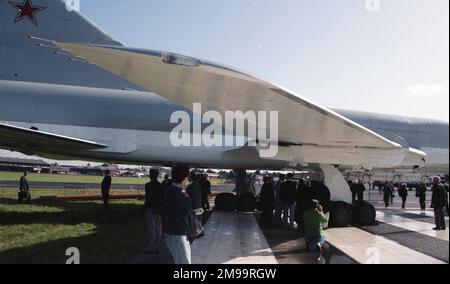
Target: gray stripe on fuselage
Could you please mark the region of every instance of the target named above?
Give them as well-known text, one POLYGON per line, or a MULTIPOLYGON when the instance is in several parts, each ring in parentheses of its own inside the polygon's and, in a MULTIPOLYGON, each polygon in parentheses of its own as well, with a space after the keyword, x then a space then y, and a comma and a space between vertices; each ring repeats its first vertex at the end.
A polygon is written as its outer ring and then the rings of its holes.
POLYGON ((65 125, 105 128, 125 129, 170 132, 176 125, 170 123, 171 115, 177 111, 184 111, 188 113, 192 122, 193 115, 192 111, 152 93, 80 87, 5 81, 0 81, 0 104, 2 108, 0 115, 0 121, 15 121, 33 123, 65 125))
POLYGON ((409 145, 409 146, 417 149, 428 148, 432 148, 449 149, 449 123, 443 121, 427 119, 397 116, 355 111, 343 110, 333 110, 336 112, 347 118, 356 122, 371 130, 387 137, 386 133, 391 133, 402 137, 409 145))

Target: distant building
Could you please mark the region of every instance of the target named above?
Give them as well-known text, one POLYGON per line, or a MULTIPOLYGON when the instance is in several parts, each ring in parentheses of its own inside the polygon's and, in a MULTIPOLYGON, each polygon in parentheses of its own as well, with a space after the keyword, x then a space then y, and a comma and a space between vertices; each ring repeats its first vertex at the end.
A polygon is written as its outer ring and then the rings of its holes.
POLYGON ((10 158, 4 157, 0 157, 0 171, 15 172, 21 172, 26 171, 36 173, 50 173, 51 165, 43 160, 31 159, 10 158))

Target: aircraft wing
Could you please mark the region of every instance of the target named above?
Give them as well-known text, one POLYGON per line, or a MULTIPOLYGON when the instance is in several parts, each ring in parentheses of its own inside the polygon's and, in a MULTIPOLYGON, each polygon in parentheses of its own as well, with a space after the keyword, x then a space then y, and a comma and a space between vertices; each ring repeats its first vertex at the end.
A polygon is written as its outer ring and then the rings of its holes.
POLYGON ((14 149, 20 148, 25 149, 40 149, 42 150, 49 149, 53 152, 66 149, 77 150, 91 150, 104 148, 108 147, 105 145, 71 137, 63 136, 56 134, 38 131, 10 125, 6 124, 0 123, 0 145, 7 148, 12 145, 14 149))
POLYGON ((192 103, 202 103, 203 111, 216 110, 223 114, 227 111, 279 111, 279 138, 280 145, 296 147, 312 147, 320 150, 325 148, 329 150, 344 149, 343 153, 352 149, 367 149, 390 150, 389 156, 393 150, 401 150, 402 146, 332 111, 284 89, 278 86, 244 73, 206 61, 171 53, 155 51, 129 49, 123 47, 91 45, 71 43, 55 43, 60 48, 101 67, 132 82, 141 86, 148 90, 190 109, 194 108, 192 103))

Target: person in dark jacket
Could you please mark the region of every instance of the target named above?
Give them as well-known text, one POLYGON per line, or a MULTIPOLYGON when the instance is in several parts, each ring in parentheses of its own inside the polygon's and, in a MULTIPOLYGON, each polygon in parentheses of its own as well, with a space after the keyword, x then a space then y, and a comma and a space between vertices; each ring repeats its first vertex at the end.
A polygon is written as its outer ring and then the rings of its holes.
POLYGON ((190 219, 192 215, 192 205, 189 197, 183 187, 185 186, 186 180, 189 174, 189 168, 184 166, 177 166, 172 169, 172 184, 165 189, 165 198, 162 222, 165 242, 171 254, 175 264, 191 264, 191 249, 188 237, 190 226, 190 219))
POLYGON ((273 184, 271 178, 266 176, 263 180, 264 183, 261 190, 260 197, 260 204, 262 212, 261 217, 261 225, 264 226, 270 226, 272 222, 274 209, 275 209, 275 194, 273 184))
POLYGON ((433 180, 432 193, 433 191, 431 206, 434 210, 436 227, 435 226, 434 230, 446 230, 445 216, 444 209, 448 204, 448 198, 447 193, 444 186, 441 182, 441 177, 434 177, 433 180))
POLYGON ((295 219, 296 197, 296 189, 297 185, 293 179, 293 174, 289 173, 286 177, 286 181, 282 184, 281 189, 281 198, 283 206, 283 224, 285 228, 294 229, 295 225, 295 219))
POLYGON ((199 179, 197 174, 193 172, 189 176, 189 181, 190 183, 186 190, 187 193, 191 201, 192 205, 192 209, 196 218, 196 229, 198 237, 204 237, 204 230, 202 224, 204 211, 202 201, 202 189, 199 183, 199 179))
POLYGON ((351 180, 349 180, 348 183, 352 196, 352 203, 354 204, 356 202, 357 192, 357 184, 356 184, 351 180))
POLYGON ((421 211, 426 211, 426 197, 427 189, 426 185, 422 182, 417 186, 416 191, 416 197, 420 198, 419 199, 420 207, 421 207, 421 211))
POLYGON ((404 209, 406 208, 406 204, 408 196, 408 191, 407 184, 403 183, 402 183, 398 191, 400 198, 401 196, 402 202, 402 209, 404 209))
POLYGON ((112 181, 112 180, 109 169, 105 172, 105 176, 101 184, 101 190, 104 207, 104 210, 108 210, 109 208, 109 202, 110 192, 112 181))
POLYGON ((392 201, 394 193, 394 187, 392 183, 388 182, 386 182, 383 187, 383 199, 385 204, 385 208, 388 208, 392 203, 392 201))
POLYGON ((146 222, 147 226, 148 242, 148 248, 144 253, 155 254, 159 254, 159 245, 162 238, 162 227, 161 220, 162 208, 164 201, 164 193, 163 186, 158 180, 159 175, 159 171, 152 169, 150 172, 150 182, 145 185, 145 200, 144 209, 146 222))
POLYGON ((366 190, 366 188, 363 182, 364 181, 359 181, 357 185, 356 186, 356 192, 357 200, 360 201, 364 201, 364 193, 366 190))
POLYGON ((204 175, 200 175, 200 183, 202 190, 202 205, 204 210, 210 210, 209 195, 211 195, 211 184, 209 180, 208 179, 208 175, 206 174, 202 174, 204 175))
POLYGON ((23 175, 20 179, 19 191, 18 195, 18 199, 19 203, 22 203, 24 198, 25 199, 26 199, 28 204, 29 203, 31 202, 31 197, 29 185, 27 175, 28 177, 28 172, 26 171, 24 171, 23 175))
POLYGON ((446 193, 447 199, 447 203, 445 208, 446 210, 447 215, 449 215, 449 202, 448 198, 449 192, 449 184, 447 183, 445 183, 444 186, 446 193))
POLYGON ((297 208, 296 212, 297 216, 297 222, 301 231, 304 231, 304 226, 303 215, 310 207, 312 200, 311 183, 309 180, 301 179, 299 182, 297 189, 297 208))
POLYGON ((282 220, 283 210, 283 204, 281 194, 281 189, 286 177, 285 174, 279 174, 279 176, 278 180, 275 184, 275 225, 281 227, 283 224, 282 220))
POLYGON ((162 184, 164 189, 168 187, 168 186, 172 184, 172 180, 170 178, 168 174, 165 174, 163 183, 162 184))

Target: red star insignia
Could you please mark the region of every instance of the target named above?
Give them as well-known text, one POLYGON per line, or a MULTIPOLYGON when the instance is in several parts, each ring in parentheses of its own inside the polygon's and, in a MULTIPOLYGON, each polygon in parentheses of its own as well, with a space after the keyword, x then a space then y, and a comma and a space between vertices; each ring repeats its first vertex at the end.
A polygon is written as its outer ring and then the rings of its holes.
POLYGON ((37 26, 37 21, 35 15, 41 11, 45 9, 45 7, 44 7, 33 5, 31 0, 26 0, 22 3, 21 3, 10 1, 9 2, 12 6, 18 10, 18 14, 17 15, 14 23, 18 22, 24 19, 27 19, 37 26))

